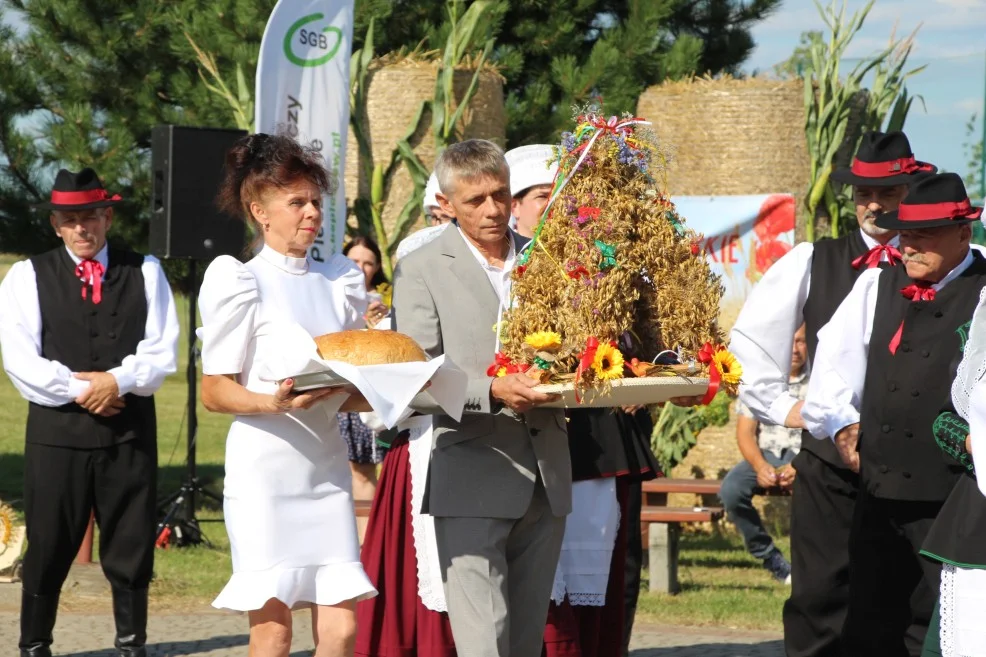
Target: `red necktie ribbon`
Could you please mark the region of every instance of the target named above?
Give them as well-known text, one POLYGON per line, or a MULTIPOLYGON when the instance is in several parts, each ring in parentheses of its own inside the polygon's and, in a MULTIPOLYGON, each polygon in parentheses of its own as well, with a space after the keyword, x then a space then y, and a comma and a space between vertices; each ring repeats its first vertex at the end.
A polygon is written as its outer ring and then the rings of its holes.
MULTIPOLYGON (((912 302, 931 301, 935 300, 936 291, 929 283, 919 282, 907 286, 901 290, 901 294, 906 298, 912 302)), ((895 354, 901 340, 904 323, 903 320, 889 343, 889 349, 891 354, 895 354)))
POLYGON ((102 264, 97 261, 91 260, 83 260, 77 267, 75 271, 76 275, 83 283, 81 294, 83 299, 87 299, 87 290, 89 285, 93 287, 92 302, 95 304, 100 304, 102 296, 101 292, 102 278, 105 270, 102 264))
POLYGON ((851 262, 854 269, 860 269, 865 265, 867 269, 875 268, 880 264, 883 254, 886 254, 888 263, 892 266, 901 262, 901 252, 896 248, 889 245, 877 245, 864 254, 856 258, 851 262))

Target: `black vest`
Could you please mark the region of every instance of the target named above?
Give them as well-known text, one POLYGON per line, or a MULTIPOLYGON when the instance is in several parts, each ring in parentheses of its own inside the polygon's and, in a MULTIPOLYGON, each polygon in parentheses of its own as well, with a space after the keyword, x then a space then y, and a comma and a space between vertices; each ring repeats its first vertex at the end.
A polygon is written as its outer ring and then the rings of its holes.
MULTIPOLYGON (((107 371, 120 365, 126 356, 134 354, 144 336, 147 313, 146 293, 142 271, 143 255, 109 248, 108 257, 109 264, 102 283, 102 299, 100 304, 93 304, 91 287, 85 300, 81 297, 82 283, 75 273, 76 266, 64 246, 31 258, 36 276, 41 315, 41 354, 44 358, 60 362, 74 372, 107 371)), ((153 398, 129 394, 125 396, 126 406, 118 415, 108 418, 92 415, 74 402, 55 408, 30 403, 27 422, 26 440, 33 443, 77 448, 99 448, 135 439, 156 440, 156 422, 153 398)))
MULTIPOLYGON (((865 268, 857 270, 851 264, 854 259, 870 251, 858 229, 839 238, 822 240, 814 244, 811 264, 809 293, 803 308, 809 365, 814 359, 818 343, 818 331, 828 323, 865 268)), ((818 440, 805 430, 802 436, 802 449, 810 452, 837 468, 847 469, 831 439, 818 440)), ((881 263, 881 267, 886 267, 888 263, 881 263)))
POLYGON ((861 481, 869 493, 880 498, 917 501, 945 501, 964 469, 939 449, 933 434, 933 423, 942 411, 954 411, 951 402, 951 385, 962 356, 963 333, 967 331, 982 288, 986 285, 986 262, 974 251, 974 261, 959 277, 948 283, 931 302, 911 302, 901 294, 901 289, 912 283, 903 266, 881 273, 867 363, 861 412, 859 447, 861 481), (903 320, 904 327, 896 354, 890 354, 889 345, 903 320))

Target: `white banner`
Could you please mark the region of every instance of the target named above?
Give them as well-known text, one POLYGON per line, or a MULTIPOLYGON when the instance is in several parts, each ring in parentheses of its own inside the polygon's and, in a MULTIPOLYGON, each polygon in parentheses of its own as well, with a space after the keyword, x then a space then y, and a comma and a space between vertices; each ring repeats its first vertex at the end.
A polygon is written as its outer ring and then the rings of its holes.
POLYGON ((712 270, 721 276, 725 290, 720 307, 720 325, 725 332, 731 328, 750 291, 770 266, 788 252, 794 245, 796 207, 794 195, 789 194, 763 194, 742 196, 671 197, 678 212, 685 220, 688 227, 703 235, 701 247, 712 270))
POLYGON ((341 249, 345 230, 346 204, 344 188, 345 150, 350 111, 349 100, 349 71, 352 43, 353 0, 279 0, 272 13, 263 36, 257 70, 255 102, 255 126, 257 132, 270 133, 283 132, 305 143, 310 143, 320 150, 335 180, 336 195, 323 199, 323 226, 310 253, 314 260, 323 261, 341 249))

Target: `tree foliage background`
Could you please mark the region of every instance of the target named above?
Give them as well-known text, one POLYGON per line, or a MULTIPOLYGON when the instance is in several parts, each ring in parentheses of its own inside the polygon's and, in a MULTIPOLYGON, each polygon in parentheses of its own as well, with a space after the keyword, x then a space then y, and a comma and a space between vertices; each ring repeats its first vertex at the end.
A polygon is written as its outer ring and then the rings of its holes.
MULTIPOLYGON (((112 238, 145 250, 148 232, 150 132, 154 125, 168 123, 194 126, 235 127, 234 115, 227 101, 209 90, 192 43, 213 58, 227 85, 235 89, 237 67, 252 86, 262 34, 274 0, 0 0, 0 251, 28 254, 40 251, 55 243, 46 215, 31 208, 48 196, 55 169, 94 166, 108 188, 126 199, 116 210, 112 238)), ((608 112, 633 111, 640 92, 652 84, 697 73, 736 73, 754 47, 749 28, 776 8, 782 0, 498 0, 494 25, 497 44, 493 59, 505 78, 509 146, 555 140, 570 121, 570 108, 600 94, 608 112)), ((438 48, 447 35, 446 6, 436 0, 355 0, 354 47, 360 47, 371 18, 375 18, 376 52, 438 48)))

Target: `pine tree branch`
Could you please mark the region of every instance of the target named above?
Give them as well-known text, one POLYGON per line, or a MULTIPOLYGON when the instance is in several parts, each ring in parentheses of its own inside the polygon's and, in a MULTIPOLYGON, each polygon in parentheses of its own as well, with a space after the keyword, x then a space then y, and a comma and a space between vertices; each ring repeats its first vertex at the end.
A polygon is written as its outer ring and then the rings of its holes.
POLYGON ((7 161, 6 171, 15 178, 24 190, 31 194, 35 201, 39 201, 42 197, 38 189, 34 186, 26 172, 17 164, 19 159, 12 151, 11 141, 12 121, 10 120, 0 121, 0 149, 3 153, 4 157, 7 161))

